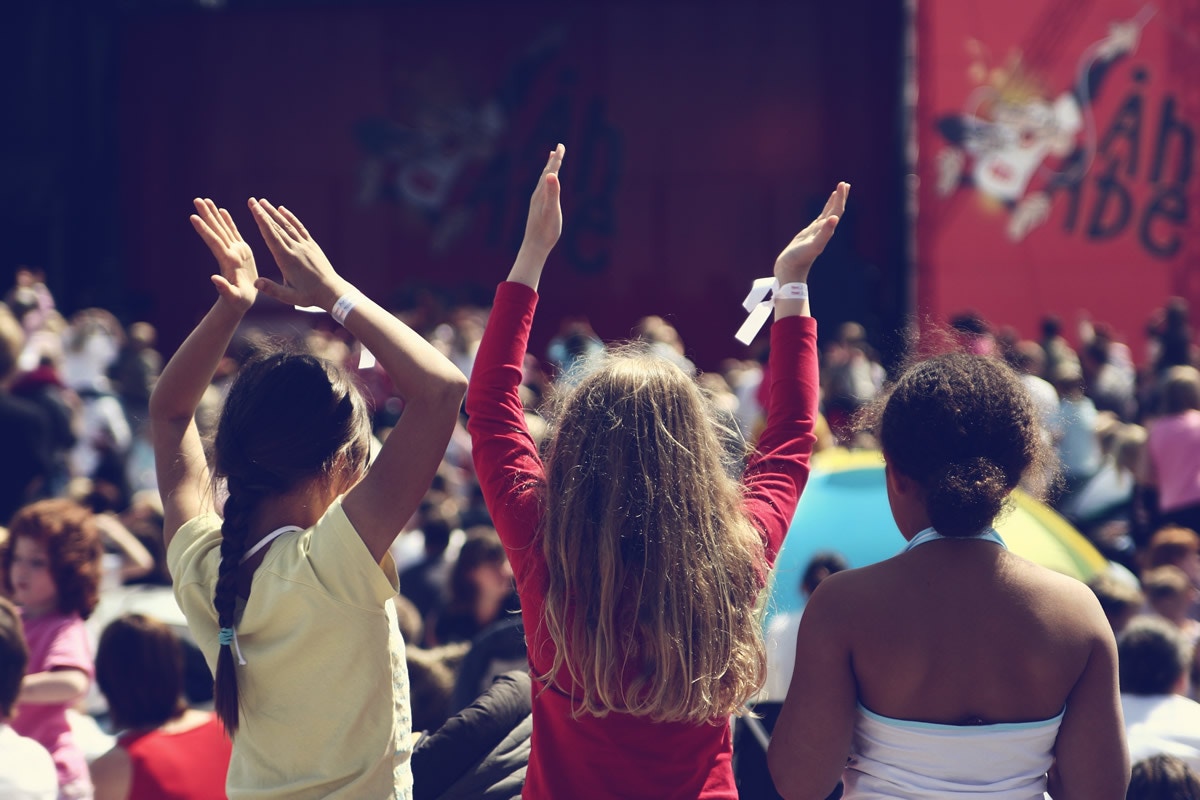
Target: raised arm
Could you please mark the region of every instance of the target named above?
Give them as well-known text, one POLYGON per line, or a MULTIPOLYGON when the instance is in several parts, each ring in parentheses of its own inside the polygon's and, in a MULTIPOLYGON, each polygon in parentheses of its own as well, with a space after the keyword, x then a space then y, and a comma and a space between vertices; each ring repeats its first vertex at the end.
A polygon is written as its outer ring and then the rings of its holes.
POLYGON ((196 409, 245 313, 254 303, 257 293, 254 285, 257 271, 252 251, 242 238, 228 212, 207 199, 195 199, 196 212, 190 222, 218 261, 219 273, 211 278, 219 294, 215 304, 169 360, 157 382, 150 400, 149 409, 157 477, 164 513, 164 545, 168 546, 175 533, 184 522, 212 508, 208 469, 202 444, 194 418, 196 409))
POLYGON ((525 234, 520 250, 508 277, 509 281, 523 284, 536 291, 540 280, 541 273, 550 252, 557 242, 562 230, 562 216, 560 204, 560 186, 558 175, 565 153, 565 146, 560 143, 550 154, 537 186, 531 198, 525 234))
POLYGON ((832 192, 821 213, 791 240, 775 261, 774 278, 781 288, 774 301, 775 324, 771 332, 771 348, 768 378, 770 382, 766 424, 742 479, 746 489, 745 506, 762 534, 768 563, 773 563, 789 527, 809 473, 809 460, 814 446, 819 390, 815 321, 811 319, 806 283, 811 268, 830 240, 846 205, 850 185, 843 182, 832 192))
POLYGON ((531 199, 524 240, 507 280, 498 287, 494 303, 473 367, 467 400, 468 428, 472 442, 472 455, 480 485, 497 531, 505 545, 519 583, 525 578, 531 541, 536 533, 538 492, 533 490, 542 484, 544 474, 536 446, 527 429, 522 401, 519 394, 524 356, 537 300, 536 289, 547 258, 562 230, 558 173, 566 150, 560 143, 550 154, 531 199))
POLYGON ((345 495, 343 509, 375 560, 380 561, 404 525, 416 509, 444 455, 466 388, 466 379, 456 367, 424 339, 341 277, 299 219, 284 207, 276 208, 265 200, 250 199, 249 205, 261 232, 283 275, 283 284, 260 278, 256 287, 265 294, 288 304, 320 307, 330 312, 338 302, 346 313, 343 325, 378 359, 404 402, 404 411, 365 477, 345 495))
MULTIPOLYGON (((776 259, 774 270, 775 279, 781 287, 793 283, 806 284, 811 269, 816 259, 823 251, 831 237, 845 209, 850 187, 849 183, 840 182, 830 196, 821 213, 805 228, 794 237, 776 259)), ((779 320, 791 316, 810 316, 809 299, 780 296, 775 299, 775 319, 779 320)))

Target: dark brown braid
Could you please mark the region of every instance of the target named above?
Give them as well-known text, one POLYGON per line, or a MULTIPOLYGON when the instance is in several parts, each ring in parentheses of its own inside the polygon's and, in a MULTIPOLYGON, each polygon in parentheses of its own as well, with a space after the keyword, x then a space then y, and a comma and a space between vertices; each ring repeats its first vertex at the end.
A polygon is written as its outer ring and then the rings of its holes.
MULTIPOLYGON (((228 482, 229 496, 225 503, 222 529, 221 560, 213 600, 220 628, 233 628, 235 624, 238 576, 238 568, 245 551, 250 519, 263 493, 248 490, 232 479, 228 482)), ((219 650, 214 688, 214 708, 231 738, 239 727, 239 711, 237 677, 232 644, 223 644, 219 650)))

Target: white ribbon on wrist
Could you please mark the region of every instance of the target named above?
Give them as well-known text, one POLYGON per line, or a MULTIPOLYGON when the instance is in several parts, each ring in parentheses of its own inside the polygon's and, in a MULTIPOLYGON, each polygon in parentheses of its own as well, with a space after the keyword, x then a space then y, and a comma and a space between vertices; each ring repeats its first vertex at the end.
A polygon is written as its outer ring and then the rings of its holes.
POLYGON ((743 302, 743 306, 748 313, 747 318, 735 334, 735 339, 744 345, 750 345, 774 309, 775 298, 808 300, 807 284, 800 282, 792 282, 781 286, 776 279, 768 277, 754 280, 750 291, 743 302))

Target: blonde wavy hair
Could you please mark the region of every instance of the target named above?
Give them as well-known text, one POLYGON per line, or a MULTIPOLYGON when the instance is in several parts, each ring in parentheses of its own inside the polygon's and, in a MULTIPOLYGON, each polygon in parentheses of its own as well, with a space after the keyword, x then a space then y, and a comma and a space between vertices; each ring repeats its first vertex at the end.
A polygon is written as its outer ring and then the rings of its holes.
POLYGON ((539 678, 548 688, 552 683, 573 698, 573 715, 606 716, 612 710, 662 721, 710 722, 738 712, 765 680, 765 651, 761 630, 763 584, 767 567, 762 540, 743 508, 741 484, 727 470, 717 413, 691 377, 669 361, 634 345, 590 359, 581 376, 556 402, 546 456, 546 500, 540 537, 549 573, 544 622, 556 648, 552 666, 539 678))

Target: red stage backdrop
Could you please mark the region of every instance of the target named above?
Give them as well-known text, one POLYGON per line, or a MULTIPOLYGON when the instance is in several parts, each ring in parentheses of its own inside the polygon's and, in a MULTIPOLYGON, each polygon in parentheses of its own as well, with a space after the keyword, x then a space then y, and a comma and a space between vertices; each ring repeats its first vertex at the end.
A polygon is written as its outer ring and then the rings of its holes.
POLYGON ((1009 0, 1003 3, 920 0, 917 18, 917 124, 919 186, 916 241, 918 310, 939 320, 971 308, 995 323, 1013 323, 1024 336, 1033 336, 1043 314, 1058 313, 1070 330, 1080 312, 1113 325, 1141 357, 1146 320, 1171 295, 1187 296, 1194 310, 1200 306, 1200 183, 1195 174, 1196 131, 1200 124, 1200 2, 1189 0, 1009 0))
POLYGON ((243 231, 256 240, 244 202, 253 194, 294 208, 340 269, 375 297, 401 305, 427 287, 487 303, 518 249, 531 190, 550 147, 565 141, 563 237, 548 266, 534 344, 537 353, 563 316, 588 315, 603 338, 625 338, 642 314, 669 314, 698 362, 710 368, 722 357, 748 353, 731 338, 745 314, 740 304, 753 278, 769 274, 775 254, 821 206, 839 178, 853 182, 852 211, 813 282, 814 306, 828 334, 841 319, 859 319, 879 334, 901 318, 897 292, 903 267, 902 158, 899 105, 903 19, 899 2, 857 1, 833 4, 468 2, 375 4, 148 15, 125 22, 121 43, 122 238, 127 267, 169 346, 179 341, 211 301, 210 259, 186 221, 192 196, 208 195, 230 206, 243 231), (875 25, 861 21, 869 6, 875 25))

